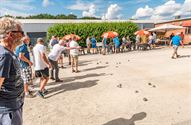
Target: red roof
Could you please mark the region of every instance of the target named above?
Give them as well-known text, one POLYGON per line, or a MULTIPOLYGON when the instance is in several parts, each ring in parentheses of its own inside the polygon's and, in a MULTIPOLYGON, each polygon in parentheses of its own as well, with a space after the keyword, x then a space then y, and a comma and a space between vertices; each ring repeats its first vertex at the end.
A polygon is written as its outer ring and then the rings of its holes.
POLYGON ((183 22, 182 26, 186 27, 187 26, 191 26, 191 21, 186 21, 188 22, 183 22))

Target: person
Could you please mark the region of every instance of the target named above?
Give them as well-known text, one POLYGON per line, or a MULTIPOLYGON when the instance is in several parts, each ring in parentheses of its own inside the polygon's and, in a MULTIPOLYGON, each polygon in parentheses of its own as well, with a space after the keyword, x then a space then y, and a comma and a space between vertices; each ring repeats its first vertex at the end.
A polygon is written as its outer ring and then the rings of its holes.
POLYGON ((38 38, 37 40, 37 44, 35 45, 33 49, 34 57, 34 65, 35 75, 36 77, 40 77, 40 89, 41 90, 37 91, 37 94, 42 98, 46 98, 44 97, 47 92, 47 89, 46 91, 45 87, 49 79, 49 68, 51 68, 51 65, 48 60, 45 53, 46 53, 46 50, 44 44, 44 40, 42 38, 38 38))
POLYGON ((174 33, 171 33, 170 38, 170 42, 174 36, 174 33))
POLYGON ((156 43, 157 36, 155 32, 152 32, 152 42, 153 48, 155 45, 155 41, 156 43))
POLYGON ((57 36, 52 36, 52 37, 49 44, 50 48, 51 49, 52 49, 54 45, 58 44, 58 41, 57 36))
POLYGON ((173 46, 173 50, 174 50, 171 58, 174 59, 178 58, 180 55, 178 55, 177 50, 178 52, 178 47, 179 47, 181 43, 182 47, 184 47, 182 42, 181 39, 180 35, 179 37, 180 33, 177 33, 172 39, 170 42, 170 46, 171 44, 173 46), (176 58, 175 56, 176 54, 176 58))
POLYGON ((86 40, 87 52, 89 54, 91 54, 90 50, 91 48, 91 42, 89 36, 88 36, 86 40))
POLYGON ((96 51, 97 47, 96 45, 97 43, 97 42, 94 36, 92 36, 91 41, 93 52, 93 54, 97 53, 97 49, 96 51))
POLYGON ((105 55, 106 54, 107 42, 107 36, 104 36, 102 40, 102 54, 105 55))
POLYGON ((60 80, 59 77, 59 72, 58 61, 59 57, 62 53, 64 51, 68 49, 68 50, 71 48, 67 47, 64 47, 65 43, 66 44, 64 40, 60 40, 58 44, 55 45, 51 51, 48 56, 48 59, 52 66, 51 72, 51 76, 50 79, 55 80, 57 82, 63 82, 63 80, 60 80))
MULTIPOLYGON (((70 50, 67 50, 67 54, 69 63, 69 65, 71 65, 71 61, 70 50)), ((69 47, 70 47, 70 42, 73 40, 70 38, 67 43, 66 46, 69 47)))
POLYGON ((184 33, 182 31, 180 35, 182 43, 184 44, 184 33))
POLYGON ((153 38, 154 38, 152 33, 151 33, 148 38, 148 43, 151 47, 153 43, 153 38))
POLYGON ((11 18, 5 17, 4 17, 0 19, 0 125, 22 125, 23 123, 23 119, 22 115, 24 100, 24 83, 21 77, 19 61, 17 57, 14 53, 14 51, 17 45, 21 44, 20 40, 23 36, 24 31, 23 33, 21 26, 21 24, 16 20, 11 18))
POLYGON ((115 53, 119 53, 120 43, 120 42, 117 36, 113 38, 113 42, 115 45, 115 53))
POLYGON ((78 67, 78 58, 79 50, 77 50, 81 48, 80 47, 78 43, 76 42, 76 38, 77 37, 73 36, 72 41, 70 43, 70 48, 74 48, 76 49, 71 49, 70 52, 71 57, 71 61, 72 73, 74 72, 78 73, 76 72, 79 72, 78 67), (75 71, 74 69, 75 67, 75 71))
POLYGON ((121 47, 122 45, 121 49, 122 54, 123 53, 127 43, 126 37, 124 36, 123 35, 122 42, 122 43, 121 47))
POLYGON ((137 50, 140 43, 141 43, 141 39, 139 34, 136 35, 136 38, 135 47, 136 45, 135 49, 137 50))
POLYGON ((24 82, 24 87, 25 97, 30 98, 34 97, 34 96, 31 92, 30 90, 29 92, 29 85, 32 84, 32 70, 31 66, 34 64, 30 61, 30 55, 29 51, 28 46, 30 42, 30 38, 27 36, 25 36, 20 40, 24 43, 16 47, 16 51, 15 52, 17 56, 20 60, 18 61, 20 61, 21 71, 21 76, 24 82))

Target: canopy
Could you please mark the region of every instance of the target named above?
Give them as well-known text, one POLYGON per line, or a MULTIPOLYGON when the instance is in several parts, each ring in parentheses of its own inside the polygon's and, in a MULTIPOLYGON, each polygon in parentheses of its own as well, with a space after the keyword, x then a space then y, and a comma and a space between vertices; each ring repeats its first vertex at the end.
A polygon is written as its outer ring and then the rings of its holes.
POLYGON ((171 30, 181 29, 185 27, 179 26, 178 26, 170 24, 165 24, 160 26, 149 30, 151 32, 165 32, 171 30))
POLYGON ((103 32, 102 37, 113 38, 119 35, 117 32, 111 31, 109 31, 104 33, 103 32))
POLYGON ((140 36, 144 35, 148 35, 150 33, 147 31, 143 30, 139 30, 134 33, 136 35, 140 35, 140 36))

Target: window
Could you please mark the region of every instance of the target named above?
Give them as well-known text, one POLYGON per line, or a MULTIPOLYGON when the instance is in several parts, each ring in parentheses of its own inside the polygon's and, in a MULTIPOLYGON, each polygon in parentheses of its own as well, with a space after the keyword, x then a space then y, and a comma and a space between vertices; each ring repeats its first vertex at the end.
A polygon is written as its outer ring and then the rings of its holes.
POLYGON ((186 31, 185 34, 191 34, 191 25, 190 27, 186 27, 186 31))

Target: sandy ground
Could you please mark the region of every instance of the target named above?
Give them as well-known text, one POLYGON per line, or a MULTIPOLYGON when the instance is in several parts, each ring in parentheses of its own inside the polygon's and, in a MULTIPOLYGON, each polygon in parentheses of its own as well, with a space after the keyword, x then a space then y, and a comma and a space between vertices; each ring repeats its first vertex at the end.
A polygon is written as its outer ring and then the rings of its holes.
POLYGON ((107 56, 97 55, 93 55, 79 56, 81 73, 71 73, 71 68, 61 69, 60 72, 60 77, 65 81, 62 83, 54 83, 53 81, 49 81, 47 87, 50 93, 46 95, 46 99, 41 99, 39 96, 32 99, 25 99, 24 112, 24 125, 191 125, 191 47, 187 46, 187 47, 179 49, 179 52, 182 57, 174 60, 170 58, 172 52, 172 48, 166 48, 147 51, 135 51, 119 54, 105 55, 107 56))

